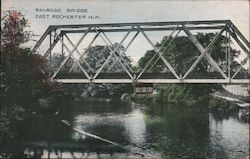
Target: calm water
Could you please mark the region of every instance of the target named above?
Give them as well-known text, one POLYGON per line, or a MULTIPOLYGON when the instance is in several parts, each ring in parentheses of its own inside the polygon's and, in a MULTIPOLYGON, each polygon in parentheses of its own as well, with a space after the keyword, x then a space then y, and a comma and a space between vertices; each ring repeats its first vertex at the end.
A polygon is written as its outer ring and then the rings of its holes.
POLYGON ((35 116, 31 119, 27 120, 20 128, 21 133, 18 141, 12 141, 18 144, 7 146, 6 150, 15 152, 17 156, 52 157, 51 158, 60 156, 64 157, 81 156, 86 152, 95 152, 112 154, 113 153, 125 153, 126 150, 98 140, 75 131, 70 127, 62 123, 61 120, 67 120, 72 124, 75 129, 84 131, 118 143, 133 151, 159 156, 164 156, 163 158, 231 158, 237 159, 249 157, 249 123, 245 123, 237 119, 237 117, 230 117, 220 114, 214 114, 204 110, 184 108, 185 106, 178 107, 169 105, 160 105, 154 104, 146 107, 138 104, 120 101, 91 100, 91 101, 78 100, 69 103, 66 110, 60 110, 56 113, 43 116, 35 116))

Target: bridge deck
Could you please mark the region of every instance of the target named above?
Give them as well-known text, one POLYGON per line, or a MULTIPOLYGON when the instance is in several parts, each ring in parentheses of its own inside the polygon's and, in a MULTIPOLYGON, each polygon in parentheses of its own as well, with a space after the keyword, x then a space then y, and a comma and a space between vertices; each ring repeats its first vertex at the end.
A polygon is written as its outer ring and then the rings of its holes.
POLYGON ((250 80, 248 79, 208 79, 182 79, 184 80, 178 79, 140 79, 135 81, 131 79, 118 79, 120 80, 114 79, 96 79, 92 80, 86 79, 53 79, 56 81, 62 83, 67 83, 72 84, 83 83, 87 84, 88 83, 110 83, 114 84, 119 83, 117 84, 126 83, 155 83, 168 84, 173 83, 177 84, 184 83, 194 83, 200 84, 204 83, 211 84, 217 84, 215 83, 222 84, 250 84, 250 80))
MULTIPOLYGON (((250 83, 250 82, 249 78, 245 77, 244 75, 240 75, 238 76, 234 79, 225 79, 218 74, 220 73, 214 72, 203 75, 201 74, 192 74, 192 77, 189 77, 185 79, 177 79, 170 73, 145 73, 138 79, 136 80, 128 78, 130 77, 125 73, 100 73, 98 77, 95 79, 88 80, 82 73, 67 73, 63 74, 61 73, 56 76, 55 80, 59 82, 66 83, 236 83, 234 84, 243 83, 250 83)), ((137 78, 138 74, 134 74, 137 78)))

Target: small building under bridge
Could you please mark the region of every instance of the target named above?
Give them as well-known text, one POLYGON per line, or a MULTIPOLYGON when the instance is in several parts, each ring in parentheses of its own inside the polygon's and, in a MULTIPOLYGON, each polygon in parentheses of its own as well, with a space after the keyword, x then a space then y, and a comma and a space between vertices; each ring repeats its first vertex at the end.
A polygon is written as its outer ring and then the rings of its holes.
POLYGON ((134 92, 135 94, 139 94, 152 95, 154 91, 154 84, 152 83, 136 83, 134 86, 134 92))

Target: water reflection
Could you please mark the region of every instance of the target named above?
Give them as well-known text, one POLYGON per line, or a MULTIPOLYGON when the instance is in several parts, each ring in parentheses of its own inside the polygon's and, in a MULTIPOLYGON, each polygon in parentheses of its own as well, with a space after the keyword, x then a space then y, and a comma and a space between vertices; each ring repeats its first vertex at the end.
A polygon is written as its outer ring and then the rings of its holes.
POLYGON ((249 124, 240 122, 231 117, 232 118, 221 120, 222 121, 215 120, 212 114, 209 114, 210 143, 209 143, 213 154, 215 154, 218 156, 223 157, 225 156, 229 158, 242 158, 242 156, 248 156, 249 154, 249 124))
POLYGON ((153 110, 149 110, 148 116, 146 122, 147 130, 151 137, 152 141, 151 141, 156 147, 165 157, 172 158, 203 158, 207 156, 206 151, 206 146, 208 142, 209 134, 209 125, 208 114, 201 110, 197 109, 190 109, 183 107, 175 106, 159 105, 157 109, 153 107, 157 107, 155 105, 148 108, 148 109, 152 108, 153 110))
POLYGON ((120 148, 87 136, 72 130, 72 128, 63 124, 60 120, 64 119, 68 120, 72 123, 74 128, 85 131, 109 140, 116 142, 134 150, 148 154, 159 155, 165 158, 246 158, 249 154, 249 123, 244 123, 232 117, 223 117, 223 115, 210 113, 201 106, 196 108, 191 108, 183 106, 165 105, 159 105, 155 104, 147 106, 138 105, 134 103, 124 102, 116 100, 107 101, 103 100, 80 100, 72 102, 66 106, 67 110, 61 110, 59 115, 53 115, 35 116, 19 125, 20 132, 18 141, 13 141, 5 147, 5 151, 15 152, 12 156, 25 157, 34 157, 38 158, 43 157, 58 157, 82 157, 90 153, 94 156, 99 153, 103 154, 126 153, 126 151, 120 148))
POLYGON ((127 131, 129 135, 128 138, 129 136, 130 143, 138 147, 143 147, 144 149, 147 143, 146 138, 147 140, 146 133, 146 126, 144 120, 144 115, 140 109, 136 108, 128 115, 125 121, 125 126, 127 131))

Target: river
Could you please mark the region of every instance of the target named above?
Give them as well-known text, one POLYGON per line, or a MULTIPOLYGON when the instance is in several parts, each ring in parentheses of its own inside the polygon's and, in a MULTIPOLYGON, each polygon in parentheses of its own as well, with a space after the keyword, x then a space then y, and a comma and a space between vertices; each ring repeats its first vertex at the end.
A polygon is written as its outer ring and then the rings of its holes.
POLYGON ((92 99, 85 100, 80 99, 78 100, 73 100, 66 104, 65 110, 58 110, 55 114, 47 113, 47 115, 34 115, 31 119, 27 120, 21 125, 19 129, 21 133, 18 140, 6 147, 6 151, 14 151, 16 156, 51 158, 55 158, 60 157, 64 158, 81 157, 87 154, 126 154, 130 149, 130 154, 135 152, 168 158, 218 158, 243 159, 249 156, 249 123, 239 120, 237 116, 233 116, 217 113, 213 113, 204 109, 195 109, 184 106, 177 106, 158 104, 152 104, 147 106, 118 100, 92 99), (74 129, 87 132, 117 143, 124 146, 123 148, 96 139, 75 131, 69 126, 60 121, 66 120, 72 125, 74 129))

